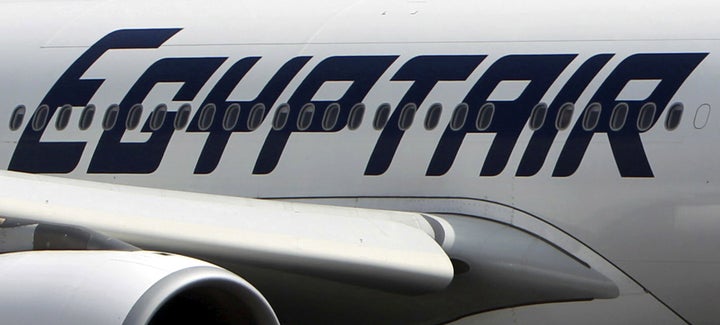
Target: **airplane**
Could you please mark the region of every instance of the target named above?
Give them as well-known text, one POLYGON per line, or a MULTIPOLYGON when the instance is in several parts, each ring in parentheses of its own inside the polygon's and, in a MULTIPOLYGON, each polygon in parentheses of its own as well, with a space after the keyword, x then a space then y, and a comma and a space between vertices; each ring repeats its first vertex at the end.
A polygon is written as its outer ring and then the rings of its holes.
POLYGON ((176 1, 0 0, 0 107, 0 313, 4 324, 157 324, 181 321, 212 324, 541 324, 716 324, 720 291, 720 221, 717 217, 720 167, 716 147, 720 125, 711 108, 718 100, 718 6, 714 1, 575 1, 361 0, 309 1, 254 0, 176 1))

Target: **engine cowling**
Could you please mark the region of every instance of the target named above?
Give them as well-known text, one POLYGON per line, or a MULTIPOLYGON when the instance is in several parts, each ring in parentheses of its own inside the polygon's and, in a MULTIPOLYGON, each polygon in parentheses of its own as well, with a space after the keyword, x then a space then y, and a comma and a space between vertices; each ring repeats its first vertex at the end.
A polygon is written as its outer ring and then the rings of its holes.
POLYGON ((177 323, 227 324, 278 324, 278 320, 266 299, 249 283, 231 272, 205 262, 183 256, 145 251, 31 251, 0 254, 0 313, 3 323, 10 324, 154 324, 177 323))

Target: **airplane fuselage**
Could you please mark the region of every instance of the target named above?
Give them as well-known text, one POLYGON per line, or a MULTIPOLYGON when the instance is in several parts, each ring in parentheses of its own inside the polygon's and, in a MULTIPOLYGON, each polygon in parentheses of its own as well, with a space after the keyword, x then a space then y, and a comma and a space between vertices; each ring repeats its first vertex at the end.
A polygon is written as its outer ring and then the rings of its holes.
POLYGON ((690 322, 710 322, 718 315, 712 303, 720 287, 712 278, 720 269, 717 210, 720 124, 711 111, 717 100, 720 43, 715 34, 720 27, 707 4, 629 4, 620 11, 620 2, 596 4, 497 2, 471 3, 343 1, 319 6, 251 1, 204 4, 199 14, 195 2, 43 2, 41 7, 9 1, 2 2, 3 22, 0 101, 5 113, 0 115, 0 164, 9 170, 141 186, 239 196, 478 216, 522 226, 540 220, 550 231, 563 233, 597 252, 690 322), (515 218, 492 210, 495 206, 510 207, 528 214, 515 218))

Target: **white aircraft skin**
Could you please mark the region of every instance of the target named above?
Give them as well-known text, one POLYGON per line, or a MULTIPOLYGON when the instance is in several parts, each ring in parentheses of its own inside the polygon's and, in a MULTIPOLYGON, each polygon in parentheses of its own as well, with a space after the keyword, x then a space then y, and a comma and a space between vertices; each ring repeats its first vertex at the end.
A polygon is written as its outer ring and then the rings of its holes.
MULTIPOLYGON (((287 200, 307 203, 429 213, 446 217, 457 227, 457 215, 497 221, 530 232, 579 258, 618 286, 617 298, 517 306, 471 315, 457 323, 715 323, 719 317, 720 281, 720 218, 716 217, 720 192, 720 157, 715 149, 720 138, 720 122, 712 108, 720 99, 716 90, 720 77, 718 4, 711 1, 676 2, 672 1, 463 1, 228 1, 0 1, 0 108, 0 168, 107 183, 252 198, 287 200), (263 123, 253 132, 232 132, 217 165, 208 172, 196 172, 208 132, 190 132, 188 127, 173 132, 159 165, 146 172, 92 171, 103 132, 102 120, 107 108, 122 101, 139 78, 156 62, 170 58, 222 58, 192 99, 174 100, 183 82, 163 82, 155 85, 140 104, 144 105, 141 121, 147 121, 156 105, 165 104, 171 113, 184 104, 192 104, 191 125, 215 86, 236 61, 252 57, 260 58, 226 100, 252 101, 278 70, 294 57, 309 57, 272 104, 263 123), (435 153, 449 128, 455 108, 494 64, 511 55, 533 56, 552 55, 565 61, 535 104, 544 103, 551 107, 543 128, 556 122, 552 104, 577 71, 598 55, 609 55, 577 97, 571 124, 553 138, 546 159, 532 175, 518 175, 535 132, 525 123, 505 164, 493 175, 481 176, 497 134, 469 132, 461 143, 455 159, 445 171, 430 176, 435 153), (649 64, 659 71, 677 72, 687 67, 687 74, 664 103, 649 130, 639 133, 650 174, 635 147, 622 145, 628 137, 619 137, 617 156, 607 133, 595 133, 575 171, 555 173, 569 159, 562 153, 599 89, 628 58, 645 54, 683 55, 683 64, 673 58, 649 64), (275 166, 257 172, 262 148, 273 132, 273 118, 282 103, 288 103, 312 71, 327 58, 336 57, 393 57, 360 101, 367 107, 360 127, 354 130, 346 127, 330 132, 292 132, 275 166), (32 169, 18 158, 24 131, 31 130, 32 116, 61 76, 91 46, 115 31, 178 29, 156 48, 108 49, 80 77, 105 80, 88 101, 98 107, 92 124, 86 131, 77 127, 85 105, 74 104, 69 124, 63 131, 56 128, 57 112, 49 118, 40 143, 81 142, 86 144, 76 164, 61 173, 32 169), (430 55, 475 58, 465 77, 438 81, 418 104, 414 123, 405 131, 385 170, 374 174, 366 172, 383 131, 372 128, 376 109, 386 102, 396 111, 414 80, 391 80, 411 58, 430 55), (435 102, 443 106, 438 126, 428 131, 422 123, 435 102), (684 107, 679 125, 671 131, 665 126, 670 109, 676 103, 684 107), (13 108, 23 104, 28 110, 18 130, 10 130, 13 108)), ((664 79, 659 76, 630 78, 614 101, 632 103, 626 128, 637 128, 636 115, 664 79)), ((499 84, 484 102, 513 102, 531 85, 521 80, 499 84)), ((353 81, 326 82, 312 97, 312 101, 339 101, 353 81)), ((146 143, 152 134, 138 129, 124 131, 122 143, 146 143)), ((32 166, 57 166, 40 151, 33 153, 35 160, 52 162, 32 166)), ((469 115, 467 125, 476 123, 474 115, 469 115)), ((577 152, 577 143, 566 149, 577 152)))

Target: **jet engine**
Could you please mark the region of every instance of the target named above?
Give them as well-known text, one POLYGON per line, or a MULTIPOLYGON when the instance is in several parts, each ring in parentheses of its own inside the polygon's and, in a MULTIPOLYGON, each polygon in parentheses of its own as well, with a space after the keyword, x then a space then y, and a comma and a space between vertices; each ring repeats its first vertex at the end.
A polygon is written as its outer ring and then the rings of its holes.
POLYGON ((5 220, 0 226, 0 312, 3 324, 164 324, 189 323, 212 324, 278 324, 278 320, 271 306, 258 290, 237 275, 219 267, 196 259, 172 254, 139 250, 134 247, 89 230, 53 225, 43 225, 5 220))
POLYGON ((278 320, 268 302, 253 286, 236 275, 218 267, 195 259, 170 254, 144 251, 33 251, 0 254, 0 312, 5 324, 158 324, 175 323, 228 324, 277 324, 278 320))

